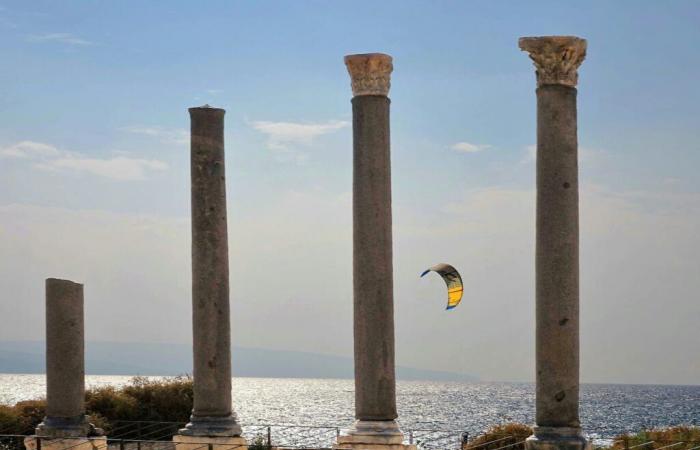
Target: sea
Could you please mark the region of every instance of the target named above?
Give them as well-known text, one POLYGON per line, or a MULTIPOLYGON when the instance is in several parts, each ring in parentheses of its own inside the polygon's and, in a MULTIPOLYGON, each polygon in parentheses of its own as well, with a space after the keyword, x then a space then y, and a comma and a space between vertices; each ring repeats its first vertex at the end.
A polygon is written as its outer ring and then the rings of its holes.
MULTIPOLYGON (((397 404, 401 426, 405 430, 446 430, 466 432, 473 436, 495 424, 513 421, 528 423, 534 423, 534 384, 528 383, 402 381, 397 382, 397 404)), ((344 379, 258 378, 237 378, 233 378, 233 395, 234 407, 244 425, 288 425, 346 427, 353 422, 353 381, 344 379)), ((611 437, 623 432, 634 432, 646 428, 676 425, 700 425, 700 386, 597 384, 584 384, 581 388, 580 411, 583 428, 590 436, 611 437)), ((45 375, 27 374, 0 374, 0 404, 13 404, 19 401, 39 398, 45 396, 45 375)), ((128 383, 132 377, 87 375, 85 383, 89 387, 111 385, 118 386, 128 383)))

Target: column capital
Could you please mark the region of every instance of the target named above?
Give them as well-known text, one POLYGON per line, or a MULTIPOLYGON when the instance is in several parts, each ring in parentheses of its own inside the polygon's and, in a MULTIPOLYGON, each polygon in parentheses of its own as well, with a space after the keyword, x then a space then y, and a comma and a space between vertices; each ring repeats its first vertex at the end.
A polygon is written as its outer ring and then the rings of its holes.
POLYGON ((195 114, 208 114, 219 115, 223 116, 226 112, 224 109, 220 108, 213 107, 207 104, 200 106, 187 108, 191 116, 195 114))
POLYGON ((387 96, 390 88, 390 76, 393 69, 393 60, 391 56, 380 53, 371 53, 367 54, 357 54, 345 56, 344 61, 350 75, 353 94, 355 96, 377 95, 382 96, 387 96))
POLYGON ((537 83, 539 87, 546 85, 560 85, 575 87, 578 81, 578 75, 577 70, 586 56, 587 40, 573 36, 544 36, 542 37, 523 37, 519 39, 519 46, 522 51, 528 52, 529 56, 533 61, 536 68, 537 83))

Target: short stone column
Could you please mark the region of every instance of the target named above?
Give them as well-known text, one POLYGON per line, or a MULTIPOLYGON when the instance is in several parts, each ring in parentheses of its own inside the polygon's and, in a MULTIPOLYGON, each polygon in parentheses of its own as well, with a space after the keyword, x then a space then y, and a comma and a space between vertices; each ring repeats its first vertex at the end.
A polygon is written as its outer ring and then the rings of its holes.
POLYGON ((67 280, 50 278, 45 281, 46 343, 46 375, 47 389, 46 416, 36 429, 36 436, 30 436, 25 441, 25 445, 30 449, 37 446, 37 439, 41 439, 41 447, 57 450, 74 447, 78 450, 88 450, 94 447, 106 447, 106 441, 101 430, 89 423, 85 414, 84 321, 84 300, 83 285, 67 280))
POLYGON ((519 47, 528 53, 536 68, 537 84, 537 145, 536 172, 537 195, 536 214, 536 424, 533 436, 528 439, 527 446, 531 450, 570 449, 584 449, 588 443, 581 433, 579 417, 579 246, 577 134, 577 70, 586 56, 586 40, 575 37, 562 36, 520 38, 519 47))
POLYGON ((190 421, 173 439, 177 444, 177 450, 193 449, 209 443, 220 444, 229 449, 246 446, 246 442, 241 436, 241 428, 232 409, 230 318, 229 301, 229 278, 224 145, 224 110, 206 105, 189 109, 191 121, 191 195, 192 263, 193 364, 194 403, 190 421))
POLYGON ((397 416, 395 387, 392 232, 390 157, 389 100, 390 75, 393 69, 392 58, 384 54, 375 53, 345 56, 345 63, 350 74, 353 94, 352 104, 353 114, 353 271, 354 307, 355 420, 351 428, 338 437, 336 448, 348 449, 389 448, 404 448, 404 437, 395 420, 397 416))

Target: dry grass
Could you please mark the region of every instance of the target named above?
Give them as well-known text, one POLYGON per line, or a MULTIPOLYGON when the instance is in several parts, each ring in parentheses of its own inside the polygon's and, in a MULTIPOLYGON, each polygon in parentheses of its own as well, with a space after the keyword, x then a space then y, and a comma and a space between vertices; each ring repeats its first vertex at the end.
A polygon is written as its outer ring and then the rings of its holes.
POLYGON ((632 448, 636 450, 656 450, 665 447, 669 450, 688 450, 693 449, 700 450, 700 427, 676 426, 677 427, 660 428, 644 430, 634 434, 628 434, 617 436, 612 446, 605 448, 611 450, 624 450, 632 448))
MULTIPOLYGON (((112 429, 112 424, 117 421, 187 422, 192 408, 193 398, 192 379, 188 377, 180 377, 164 380, 149 380, 143 377, 135 377, 125 386, 118 388, 110 386, 86 390, 85 400, 86 411, 91 422, 109 433, 112 429)), ((0 405, 0 434, 33 434, 35 428, 45 416, 45 399, 23 401, 11 406, 7 405, 0 405)))
MULTIPOLYGON (((597 450, 658 450, 662 448, 669 450, 700 450, 700 427, 676 426, 674 427, 660 428, 644 430, 634 434, 619 435, 614 440, 613 445, 606 447, 598 447, 597 450)), ((532 434, 532 428, 528 425, 517 423, 509 423, 495 426, 471 440, 464 446, 464 450, 524 450, 524 440, 532 434)))
POLYGON ((463 448, 466 450, 524 450, 524 440, 532 434, 532 428, 527 425, 519 423, 507 423, 494 426, 490 428, 485 432, 470 440, 463 448))

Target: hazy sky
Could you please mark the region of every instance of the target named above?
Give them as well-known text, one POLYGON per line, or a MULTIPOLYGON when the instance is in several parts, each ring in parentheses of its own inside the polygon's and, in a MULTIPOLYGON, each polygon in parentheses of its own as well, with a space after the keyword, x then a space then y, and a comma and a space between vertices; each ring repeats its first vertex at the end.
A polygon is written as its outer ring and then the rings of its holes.
POLYGON ((517 47, 518 36, 571 33, 588 39, 588 57, 580 69, 579 110, 581 189, 581 322, 582 380, 591 382, 700 383, 700 283, 698 257, 700 250, 700 50, 700 3, 690 1, 508 2, 328 1, 270 2, 16 1, 0 5, 0 287, 1 340, 44 339, 44 278, 64 277, 85 283, 88 340, 190 342, 189 107, 206 103, 225 108, 233 338, 236 345, 351 355, 351 91, 343 55, 380 50, 394 57, 391 95, 397 362, 402 365, 470 373, 492 380, 534 379, 534 209, 535 77, 531 61, 517 47), (418 278, 423 268, 446 261, 460 268, 466 287, 461 307, 445 313, 445 290, 437 276, 418 278))

